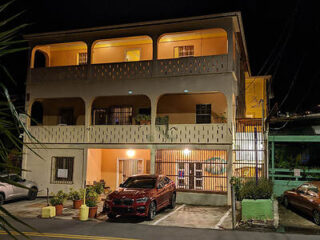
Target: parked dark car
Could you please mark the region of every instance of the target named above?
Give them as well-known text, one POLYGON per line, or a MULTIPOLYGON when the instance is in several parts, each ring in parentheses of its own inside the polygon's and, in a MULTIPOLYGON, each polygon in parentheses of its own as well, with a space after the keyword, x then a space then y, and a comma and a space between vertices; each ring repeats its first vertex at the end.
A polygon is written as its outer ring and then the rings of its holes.
POLYGON ((289 208, 291 206, 312 217, 313 217, 314 222, 318 225, 320 225, 320 194, 319 196, 320 190, 320 181, 313 181, 315 182, 310 182, 302 184, 298 188, 290 190, 284 192, 284 197, 283 202, 285 206, 285 207, 289 208))
POLYGON ((109 194, 105 202, 104 209, 110 219, 114 219, 118 215, 126 215, 147 217, 150 220, 154 219, 157 212, 161 209, 167 207, 174 208, 176 204, 176 187, 174 182, 166 176, 160 175, 135 175, 130 177, 123 183, 120 186, 117 190, 109 194))

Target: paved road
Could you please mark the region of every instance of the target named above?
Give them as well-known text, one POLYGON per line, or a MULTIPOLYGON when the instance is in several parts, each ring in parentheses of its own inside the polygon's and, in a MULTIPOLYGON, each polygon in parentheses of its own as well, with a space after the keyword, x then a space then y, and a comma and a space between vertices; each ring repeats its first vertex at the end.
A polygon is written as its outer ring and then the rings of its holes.
MULTIPOLYGON (((313 239, 319 239, 319 236, 307 235, 272 233, 229 231, 225 231, 210 229, 199 229, 175 227, 156 226, 128 223, 100 222, 83 222, 72 220, 50 219, 25 219, 25 221, 38 229, 43 235, 41 235, 29 229, 23 228, 23 231, 29 236, 36 240, 71 239, 76 239, 107 240, 105 239, 114 240, 142 239, 163 240, 177 239, 190 240, 200 239, 204 240, 208 239, 213 240, 227 240, 231 239, 242 240, 252 240, 256 239, 262 240, 266 239, 279 240, 283 239, 288 240, 297 240, 302 239, 306 240, 313 239)), ((6 240, 11 238, 2 231, 0 231, 0 239, 6 240)))

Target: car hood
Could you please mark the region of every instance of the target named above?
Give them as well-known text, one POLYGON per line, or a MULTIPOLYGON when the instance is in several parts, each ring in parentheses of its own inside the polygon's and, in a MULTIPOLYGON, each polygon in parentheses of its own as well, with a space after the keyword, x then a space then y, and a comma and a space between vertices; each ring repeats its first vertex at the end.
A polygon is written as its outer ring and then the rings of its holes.
POLYGON ((113 198, 119 198, 126 197, 131 198, 148 197, 151 193, 153 189, 136 189, 122 188, 118 188, 117 190, 110 194, 110 197, 113 198))

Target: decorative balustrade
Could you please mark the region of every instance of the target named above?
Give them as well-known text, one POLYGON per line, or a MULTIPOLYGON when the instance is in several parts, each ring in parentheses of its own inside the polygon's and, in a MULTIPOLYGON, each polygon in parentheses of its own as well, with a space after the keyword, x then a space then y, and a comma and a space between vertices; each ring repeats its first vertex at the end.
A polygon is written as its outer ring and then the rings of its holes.
POLYGON ((52 82, 71 81, 75 80, 79 82, 87 80, 99 81, 105 81, 125 79, 140 79, 154 77, 176 76, 197 74, 220 73, 228 71, 228 55, 218 55, 216 56, 191 57, 172 59, 166 59, 154 61, 125 62, 119 63, 98 64, 60 67, 39 68, 31 69, 31 82, 35 83, 44 82, 52 82))
MULTIPOLYGON (((30 126, 29 131, 34 138, 41 143, 83 143, 85 139, 84 138, 85 127, 83 126, 30 126)), ((30 142, 30 139, 28 139, 24 142, 30 142)))
MULTIPOLYGON (((151 125, 101 125, 91 126, 87 129, 83 126, 33 126, 29 128, 30 133, 41 143, 73 143, 106 144, 157 143, 169 143, 196 144, 200 143, 213 144, 219 144, 230 143, 232 140, 231 131, 226 124, 177 124, 171 125, 157 125, 152 142, 150 137, 151 129, 151 125)), ((25 141, 27 143, 32 142, 27 137, 25 141)))
POLYGON ((173 125, 171 124, 167 126, 165 125, 156 125, 155 141, 153 142, 160 143, 206 143, 210 144, 229 143, 232 141, 232 134, 230 129, 229 129, 227 124, 177 124, 173 125))
POLYGON ((150 143, 150 125, 97 125, 89 127, 89 143, 150 143))
POLYGON ((53 82, 57 82, 57 83, 61 82, 70 81, 76 81, 78 82, 87 80, 88 76, 88 67, 85 65, 79 65, 77 66, 69 66, 57 67, 41 68, 37 68, 31 69, 31 82, 34 83, 53 82))

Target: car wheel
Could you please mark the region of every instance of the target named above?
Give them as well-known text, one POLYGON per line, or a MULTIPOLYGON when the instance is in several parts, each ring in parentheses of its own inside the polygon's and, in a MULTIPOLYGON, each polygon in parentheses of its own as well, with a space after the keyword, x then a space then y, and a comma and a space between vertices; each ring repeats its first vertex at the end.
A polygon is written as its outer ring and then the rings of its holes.
POLYGON ((290 204, 288 200, 288 198, 286 195, 283 200, 283 203, 284 205, 287 209, 290 208, 290 204))
POLYGON ((148 220, 153 220, 155 218, 156 212, 156 205, 154 201, 150 203, 148 215, 148 220))
POLYGON ((313 218, 314 222, 318 225, 320 225, 320 212, 318 210, 314 210, 313 213, 313 218))
POLYGON ((29 190, 28 197, 28 199, 31 200, 35 200, 37 197, 38 192, 37 188, 33 187, 29 190))
POLYGON ((107 215, 110 220, 114 220, 116 217, 117 216, 113 213, 108 213, 107 215))
POLYGON ((0 194, 0 206, 3 205, 5 199, 3 194, 0 194))
POLYGON ((176 205, 176 193, 173 193, 170 201, 169 208, 174 209, 176 205))

